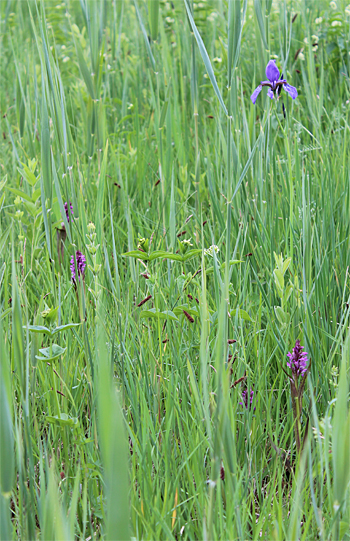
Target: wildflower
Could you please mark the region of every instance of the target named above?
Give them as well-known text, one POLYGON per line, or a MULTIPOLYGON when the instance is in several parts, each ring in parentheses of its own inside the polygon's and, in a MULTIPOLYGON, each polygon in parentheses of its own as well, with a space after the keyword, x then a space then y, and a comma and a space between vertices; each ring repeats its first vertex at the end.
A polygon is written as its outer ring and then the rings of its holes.
POLYGON ((149 239, 141 238, 139 238, 138 241, 137 249, 144 252, 148 253, 149 245, 149 239))
POLYGON ((267 65, 266 70, 266 75, 269 81, 262 81, 258 87, 254 91, 251 97, 253 104, 255 104, 257 97, 261 91, 264 85, 269 87, 268 93, 267 93, 270 98, 273 99, 276 92, 278 96, 280 92, 280 87, 284 86, 283 87, 286 92, 291 96, 293 100, 299 95, 295 87, 289 85, 285 79, 283 79, 283 73, 280 79, 280 73, 276 65, 275 60, 270 60, 267 65))
MULTIPOLYGON (((246 407, 246 409, 250 409, 250 408, 252 404, 254 395, 254 391, 252 389, 250 392, 248 396, 248 390, 246 389, 245 388, 242 392, 242 396, 243 402, 240 402, 239 404, 246 407), (249 399, 249 403, 248 401, 249 399)), ((255 412, 255 407, 254 410, 255 412)))
POLYGON ((214 245, 213 245, 208 248, 209 249, 204 249, 204 255, 207 256, 213 257, 213 254, 215 251, 216 255, 219 251, 219 250, 218 246, 214 245))
POLYGON ((303 352, 304 347, 300 345, 300 341, 297 340, 291 354, 289 351, 287 355, 289 359, 289 362, 287 362, 287 366, 292 370, 293 375, 297 376, 303 376, 307 372, 307 368, 306 364, 308 360, 307 357, 307 352, 303 352))
POLYGON ((315 24, 317 25, 322 23, 323 19, 322 17, 319 17, 315 19, 315 24))
POLYGON ((78 272, 79 281, 81 275, 84 278, 86 263, 86 259, 84 255, 79 251, 76 251, 76 254, 71 256, 70 266, 72 277, 72 281, 75 282, 76 280, 76 268, 78 272))
MULTIPOLYGON (((64 204, 64 207, 68 223, 69 223, 70 219, 69 221, 69 215, 68 204, 66 201, 64 204)), ((71 202, 69 202, 70 209, 70 213, 73 217, 74 212, 73 214, 73 207, 71 202)))
POLYGON ((289 361, 287 365, 291 370, 293 374, 289 376, 291 393, 293 416, 295 421, 294 426, 296 445, 297 452, 299 453, 301 449, 301 424, 302 402, 307 375, 310 370, 311 361, 306 365, 308 361, 307 356, 307 352, 301 351, 305 348, 299 344, 301 341, 297 340, 291 354, 289 351, 288 354, 289 361))
MULTIPOLYGON (((193 245, 191 242, 191 238, 189 239, 185 239, 181 241, 178 237, 177 239, 179 250, 175 253, 179 253, 178 252, 182 255, 186 254, 188 251, 193 245)), ((180 234, 182 235, 186 233, 185 231, 180 234)))

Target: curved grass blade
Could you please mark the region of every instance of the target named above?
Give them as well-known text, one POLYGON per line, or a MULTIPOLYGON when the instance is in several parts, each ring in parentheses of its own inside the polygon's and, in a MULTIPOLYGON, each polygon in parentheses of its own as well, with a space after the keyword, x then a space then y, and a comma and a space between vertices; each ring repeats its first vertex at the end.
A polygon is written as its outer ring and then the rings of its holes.
POLYGON ((155 61, 152 53, 147 34, 141 16, 136 0, 134 0, 135 7, 137 16, 138 18, 142 33, 144 37, 145 42, 147 51, 152 65, 152 67, 155 71, 155 61))
POLYGON ((184 0, 187 13, 189 20, 197 42, 199 49, 201 55, 206 69, 211 82, 215 92, 217 96, 221 106, 226 116, 228 115, 228 112, 224 102, 216 80, 212 66, 206 49, 202 39, 199 33, 191 13, 187 0, 184 0))

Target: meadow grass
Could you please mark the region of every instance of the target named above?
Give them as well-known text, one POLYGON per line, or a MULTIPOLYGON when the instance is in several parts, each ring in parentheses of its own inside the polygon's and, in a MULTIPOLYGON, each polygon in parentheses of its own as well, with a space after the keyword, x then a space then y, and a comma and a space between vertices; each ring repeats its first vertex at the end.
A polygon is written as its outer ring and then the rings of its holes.
POLYGON ((350 7, 343 1, 206 0, 68 1, 4 0, 0 3, 1 151, 0 204, 0 539, 81 539, 326 540, 350 539, 350 441, 349 384, 350 146, 349 141, 350 7), (269 100, 264 87, 254 106, 249 97, 265 75, 266 63, 272 58, 299 95, 294 102, 283 89, 279 100, 269 100), (308 372, 297 416, 286 361, 298 338, 308 353, 308 372), (87 258, 85 270, 76 263, 77 250, 87 258))

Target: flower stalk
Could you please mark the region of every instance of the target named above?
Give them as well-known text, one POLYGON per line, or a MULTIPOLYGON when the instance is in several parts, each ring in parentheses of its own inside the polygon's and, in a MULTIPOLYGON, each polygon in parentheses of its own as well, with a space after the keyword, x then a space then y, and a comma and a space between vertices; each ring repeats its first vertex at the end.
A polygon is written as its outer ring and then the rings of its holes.
POLYGON ((301 424, 302 402, 305 385, 307 376, 310 370, 310 361, 307 366, 308 359, 307 356, 307 352, 303 351, 304 347, 300 345, 300 340, 297 340, 291 354, 289 351, 287 355, 289 359, 287 365, 291 370, 291 374, 288 375, 290 383, 291 394, 294 423, 294 427, 296 446, 298 457, 301 449, 301 424))

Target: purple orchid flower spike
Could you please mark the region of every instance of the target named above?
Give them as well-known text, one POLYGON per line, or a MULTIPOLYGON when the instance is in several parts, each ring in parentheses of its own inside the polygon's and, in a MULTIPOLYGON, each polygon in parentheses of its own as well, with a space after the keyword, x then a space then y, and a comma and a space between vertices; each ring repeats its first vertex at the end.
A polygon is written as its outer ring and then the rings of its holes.
POLYGON ((267 65, 266 70, 266 75, 269 81, 262 81, 258 87, 254 91, 251 97, 251 99, 254 105, 258 96, 264 86, 269 87, 267 92, 268 96, 273 99, 276 92, 278 97, 280 92, 281 86, 291 96, 293 100, 299 95, 296 88, 288 84, 286 80, 281 77, 280 79, 280 73, 276 65, 275 60, 270 60, 267 65))
POLYGON ((78 277, 80 282, 80 276, 85 277, 86 258, 85 257, 80 251, 76 251, 75 257, 73 254, 70 261, 70 268, 71 272, 72 282, 76 282, 76 270, 77 268, 78 277))
POLYGON ((287 365, 291 370, 293 375, 297 378, 300 376, 303 377, 308 370, 307 366, 308 358, 308 352, 302 351, 304 347, 300 345, 300 340, 297 340, 291 354, 289 351, 287 355, 289 359, 287 365))

